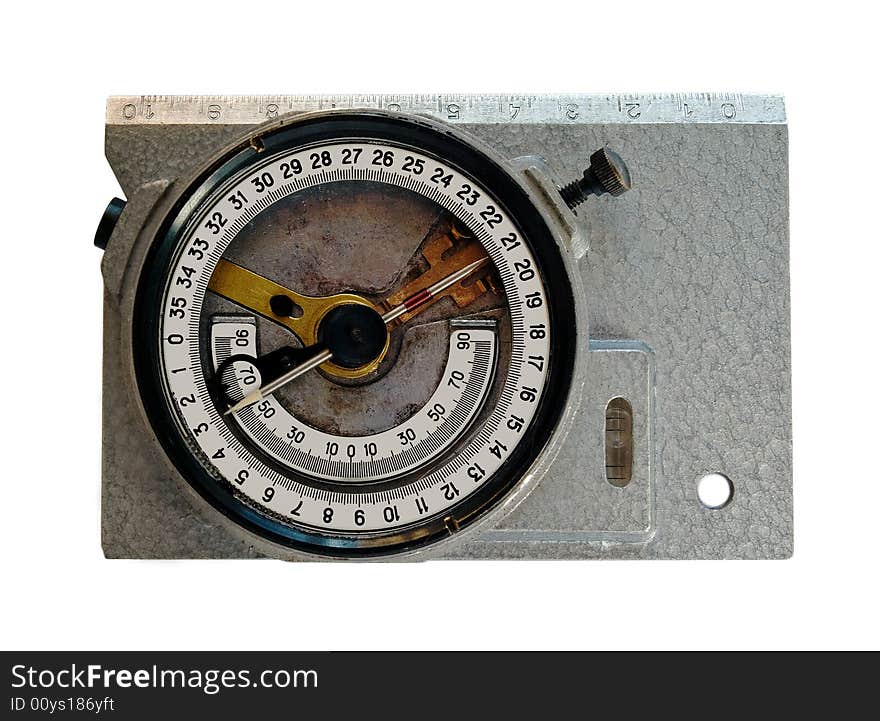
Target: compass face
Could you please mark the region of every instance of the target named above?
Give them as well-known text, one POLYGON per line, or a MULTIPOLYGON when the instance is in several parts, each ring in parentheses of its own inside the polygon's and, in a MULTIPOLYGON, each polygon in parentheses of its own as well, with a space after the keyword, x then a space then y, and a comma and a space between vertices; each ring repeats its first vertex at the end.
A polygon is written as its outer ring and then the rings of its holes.
POLYGON ((135 320, 136 361, 142 398, 160 440, 186 479, 216 507, 243 526, 275 542, 317 554, 358 556, 397 553, 447 538, 484 515, 514 490, 546 443, 565 403, 575 343, 571 292, 556 244, 527 196, 502 168, 468 144, 424 125, 378 115, 328 115, 262 133, 230 153, 188 189, 158 237, 140 285, 135 320))

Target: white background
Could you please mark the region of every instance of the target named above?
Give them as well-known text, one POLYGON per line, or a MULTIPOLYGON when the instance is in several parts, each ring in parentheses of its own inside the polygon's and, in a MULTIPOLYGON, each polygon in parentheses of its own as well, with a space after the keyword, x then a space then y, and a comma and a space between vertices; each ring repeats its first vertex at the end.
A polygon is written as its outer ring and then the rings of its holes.
POLYGON ((109 3, 11 3, 4 5, 0 42, 2 165, 0 169, 3 435, 0 468, 0 647, 9 649, 422 648, 617 648, 878 647, 877 585, 880 484, 877 462, 877 150, 876 25, 867 3, 677 2, 372 2, 194 3, 135 0, 109 3), (796 555, 785 562, 582 562, 293 565, 274 562, 106 562, 99 546, 101 277, 92 234, 107 200, 120 191, 102 155, 104 98, 107 94, 451 91, 593 92, 730 90, 785 93, 790 124, 796 555), (265 622, 252 623, 261 604, 265 622))

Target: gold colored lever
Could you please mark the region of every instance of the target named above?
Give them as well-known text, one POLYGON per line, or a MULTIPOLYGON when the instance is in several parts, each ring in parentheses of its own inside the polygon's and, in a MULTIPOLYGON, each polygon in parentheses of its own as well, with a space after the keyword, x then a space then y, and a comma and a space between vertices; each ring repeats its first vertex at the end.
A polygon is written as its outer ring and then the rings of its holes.
MULTIPOLYGON (((209 290, 266 318, 287 328, 295 334, 306 347, 318 342, 318 326, 326 314, 337 306, 348 304, 359 304, 374 307, 368 300, 356 294, 344 293, 320 297, 303 295, 227 260, 221 258, 208 285, 209 290)), ((343 368, 329 361, 320 367, 335 375, 350 378, 361 377, 375 370, 387 352, 388 342, 379 358, 366 366, 354 369, 343 368)))
MULTIPOLYGON (((484 257, 486 252, 476 240, 463 236, 453 229, 450 235, 442 235, 428 242, 422 249, 422 254, 429 266, 426 271, 396 291, 377 306, 362 296, 350 292, 320 297, 303 295, 225 259, 219 261, 208 285, 209 290, 270 320, 287 328, 296 335, 306 347, 318 343, 318 330, 321 320, 333 309, 344 304, 360 304, 373 308, 381 314, 386 312, 445 277, 484 257), (451 250, 451 257, 443 258, 451 250)), ((484 276, 466 284, 458 283, 442 291, 415 309, 402 314, 388 323, 389 330, 406 322, 442 297, 451 296, 459 307, 465 307, 492 287, 484 276)), ((363 367, 351 369, 338 366, 330 360, 319 367, 332 374, 348 378, 359 378, 373 372, 385 357, 390 344, 387 340, 384 350, 375 360, 363 367)))
MULTIPOLYGON (((346 304, 359 304, 374 307, 368 300, 359 295, 344 293, 320 297, 303 295, 227 260, 220 259, 207 288, 215 293, 291 330, 305 346, 312 345, 318 341, 317 328, 323 317, 335 307, 346 304), (276 313, 273 307, 273 298, 286 298, 293 302, 293 314, 276 313)), ((276 301, 275 308, 281 304, 276 301)))

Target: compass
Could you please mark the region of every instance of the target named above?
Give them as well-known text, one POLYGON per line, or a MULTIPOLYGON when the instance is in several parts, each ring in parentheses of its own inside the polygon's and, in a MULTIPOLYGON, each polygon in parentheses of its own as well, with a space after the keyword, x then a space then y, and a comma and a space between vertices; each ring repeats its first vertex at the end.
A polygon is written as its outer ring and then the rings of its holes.
MULTIPOLYGON (((406 553, 462 534, 513 495, 546 448, 566 406, 578 339, 574 296, 558 231, 512 167, 472 138, 430 120, 393 113, 341 111, 293 116, 260 126, 222 152, 180 189, 155 228, 137 283, 131 328, 136 393, 161 449, 186 483, 236 526, 272 544, 315 556, 369 557, 406 553)), ((556 200, 572 209, 591 195, 620 194, 629 188, 629 176, 620 157, 605 147, 594 153, 584 178, 558 189, 556 200)), ((119 215, 120 204, 107 210, 112 221, 119 215)))

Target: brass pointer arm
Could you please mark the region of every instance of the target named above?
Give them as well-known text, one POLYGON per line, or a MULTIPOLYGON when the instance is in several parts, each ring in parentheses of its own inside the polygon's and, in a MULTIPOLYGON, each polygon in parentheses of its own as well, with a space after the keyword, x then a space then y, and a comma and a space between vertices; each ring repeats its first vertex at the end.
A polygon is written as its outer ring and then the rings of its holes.
POLYGON ((354 303, 373 307, 372 303, 360 295, 344 293, 321 297, 303 295, 227 260, 220 259, 208 285, 209 290, 262 316, 289 329, 307 346, 317 343, 317 327, 324 315, 337 306, 354 303))
MULTIPOLYGON (((449 288, 470 276, 488 263, 490 259, 485 256, 444 277, 406 299, 400 304, 382 315, 382 319, 388 327, 404 313, 414 314, 425 308, 434 298, 449 288)), ((223 413, 225 415, 233 414, 258 402, 274 391, 333 358, 333 351, 323 348, 311 359, 290 370, 271 382, 251 392, 223 413)))

